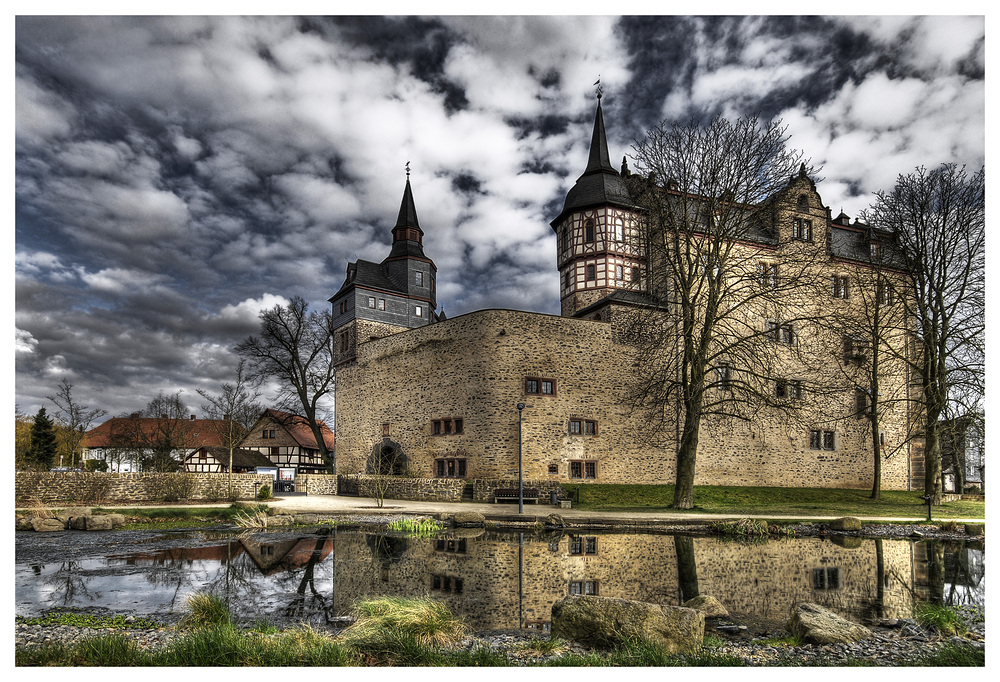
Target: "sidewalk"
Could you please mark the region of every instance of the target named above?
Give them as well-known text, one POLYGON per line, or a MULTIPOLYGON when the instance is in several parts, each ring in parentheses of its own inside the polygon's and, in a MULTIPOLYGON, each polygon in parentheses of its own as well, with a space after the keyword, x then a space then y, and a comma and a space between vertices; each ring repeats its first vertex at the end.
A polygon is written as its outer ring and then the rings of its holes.
MULTIPOLYGON (((660 511, 654 512, 611 512, 558 508, 545 504, 523 504, 523 514, 519 517, 517 504, 504 504, 465 502, 458 503, 385 499, 381 510, 374 498, 321 495, 296 495, 277 498, 267 502, 268 506, 283 514, 310 513, 342 515, 359 514, 404 514, 411 515, 465 512, 479 512, 489 519, 522 519, 526 522, 543 521, 549 514, 556 513, 569 522, 579 523, 585 520, 594 520, 604 524, 663 525, 700 524, 710 521, 744 518, 748 515, 730 515, 660 511)), ((813 516, 797 515, 765 515, 770 520, 797 520, 823 522, 838 518, 844 515, 813 516)), ((915 517, 857 517, 864 521, 892 523, 899 522, 905 523, 926 520, 925 516, 915 517)), ((986 519, 954 519, 960 523, 984 523, 986 519)))

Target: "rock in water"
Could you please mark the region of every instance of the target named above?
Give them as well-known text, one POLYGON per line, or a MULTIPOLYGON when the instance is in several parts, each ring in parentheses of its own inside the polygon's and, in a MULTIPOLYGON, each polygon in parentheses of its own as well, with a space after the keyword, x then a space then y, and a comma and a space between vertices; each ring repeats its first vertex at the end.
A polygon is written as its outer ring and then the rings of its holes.
POLYGON ((663 606, 639 601, 593 596, 570 595, 556 602, 552 608, 552 636, 574 641, 589 646, 608 648, 631 641, 641 640, 664 647, 670 653, 694 652, 701 648, 704 636, 704 614, 693 609, 673 606, 663 606))
POLYGON ((788 627, 793 634, 801 638, 804 642, 821 645, 854 642, 871 637, 872 633, 868 628, 850 621, 814 603, 800 603, 794 608, 788 627))

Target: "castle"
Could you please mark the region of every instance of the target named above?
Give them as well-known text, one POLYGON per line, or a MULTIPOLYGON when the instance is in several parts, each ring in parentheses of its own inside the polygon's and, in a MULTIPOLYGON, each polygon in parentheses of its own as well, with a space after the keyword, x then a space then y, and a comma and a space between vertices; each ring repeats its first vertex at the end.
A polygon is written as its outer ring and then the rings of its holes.
MULTIPOLYGON (((659 267, 643 242, 644 211, 633 197, 627 167, 617 171, 611 164, 599 98, 588 163, 552 224, 561 292, 561 316, 491 308, 447 319, 436 312, 436 267, 425 252, 408 174, 389 254, 381 264, 362 260, 349 264, 342 288, 332 297, 337 373, 337 473, 402 473, 421 478, 517 482, 520 463, 524 479, 538 485, 576 482, 669 484, 675 481, 677 439, 668 427, 652 434, 645 413, 632 407, 632 387, 642 370, 640 349, 630 340, 629 323, 644 308, 651 271, 659 267)), ((775 315, 759 322, 769 326, 774 358, 783 361, 784 346, 796 346, 796 359, 788 357, 788 379, 772 384, 778 399, 797 405, 792 419, 788 409, 762 409, 750 420, 714 415, 703 420, 694 485, 871 488, 873 478, 872 433, 859 390, 850 377, 864 364, 864 343, 819 325, 794 329, 775 315)), ((882 247, 880 235, 842 214, 834 220, 803 168, 773 200, 777 208, 773 230, 739 246, 761 270, 749 276, 765 282, 790 261, 805 262, 817 286, 786 303, 819 311, 840 307, 850 311, 849 290, 867 286, 859 273, 870 270, 871 255, 882 247)), ((881 476, 883 489, 920 488, 923 474, 919 448, 907 439, 913 419, 902 399, 883 416, 879 437, 884 455, 881 476)), ((899 335, 896 360, 887 360, 878 394, 904 396, 909 388, 904 360, 906 334, 899 335)), ((714 390, 728 390, 728 368, 720 364, 714 390)))

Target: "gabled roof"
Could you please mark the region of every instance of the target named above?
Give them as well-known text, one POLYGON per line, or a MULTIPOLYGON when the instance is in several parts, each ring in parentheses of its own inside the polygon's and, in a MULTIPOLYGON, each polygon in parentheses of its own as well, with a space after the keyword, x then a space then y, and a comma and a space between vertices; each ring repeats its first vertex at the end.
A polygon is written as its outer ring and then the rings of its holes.
MULTIPOLYGON (((282 427, 296 442, 301 447, 307 449, 318 450, 319 448, 308 422, 305 418, 294 414, 273 409, 267 409, 258 420, 258 424, 266 420, 271 421, 282 427)), ((316 420, 328 450, 333 451, 335 444, 335 437, 333 433, 322 420, 316 420)))
POLYGON ((108 420, 87 432, 82 443, 82 448, 122 447, 125 440, 149 442, 155 439, 157 435, 169 433, 179 441, 178 445, 186 449, 222 445, 221 435, 224 431, 225 420, 116 417, 108 420))

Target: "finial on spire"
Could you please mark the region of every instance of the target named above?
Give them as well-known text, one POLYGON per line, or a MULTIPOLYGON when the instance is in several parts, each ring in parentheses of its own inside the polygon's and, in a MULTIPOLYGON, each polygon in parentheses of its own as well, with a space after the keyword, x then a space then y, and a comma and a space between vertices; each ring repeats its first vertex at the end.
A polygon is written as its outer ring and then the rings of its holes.
POLYGON ((597 97, 599 101, 602 97, 602 88, 600 75, 597 80, 594 84, 596 87, 597 97))
POLYGON ((405 169, 407 180, 409 180, 410 176, 410 163, 408 160, 405 165, 405 169))

